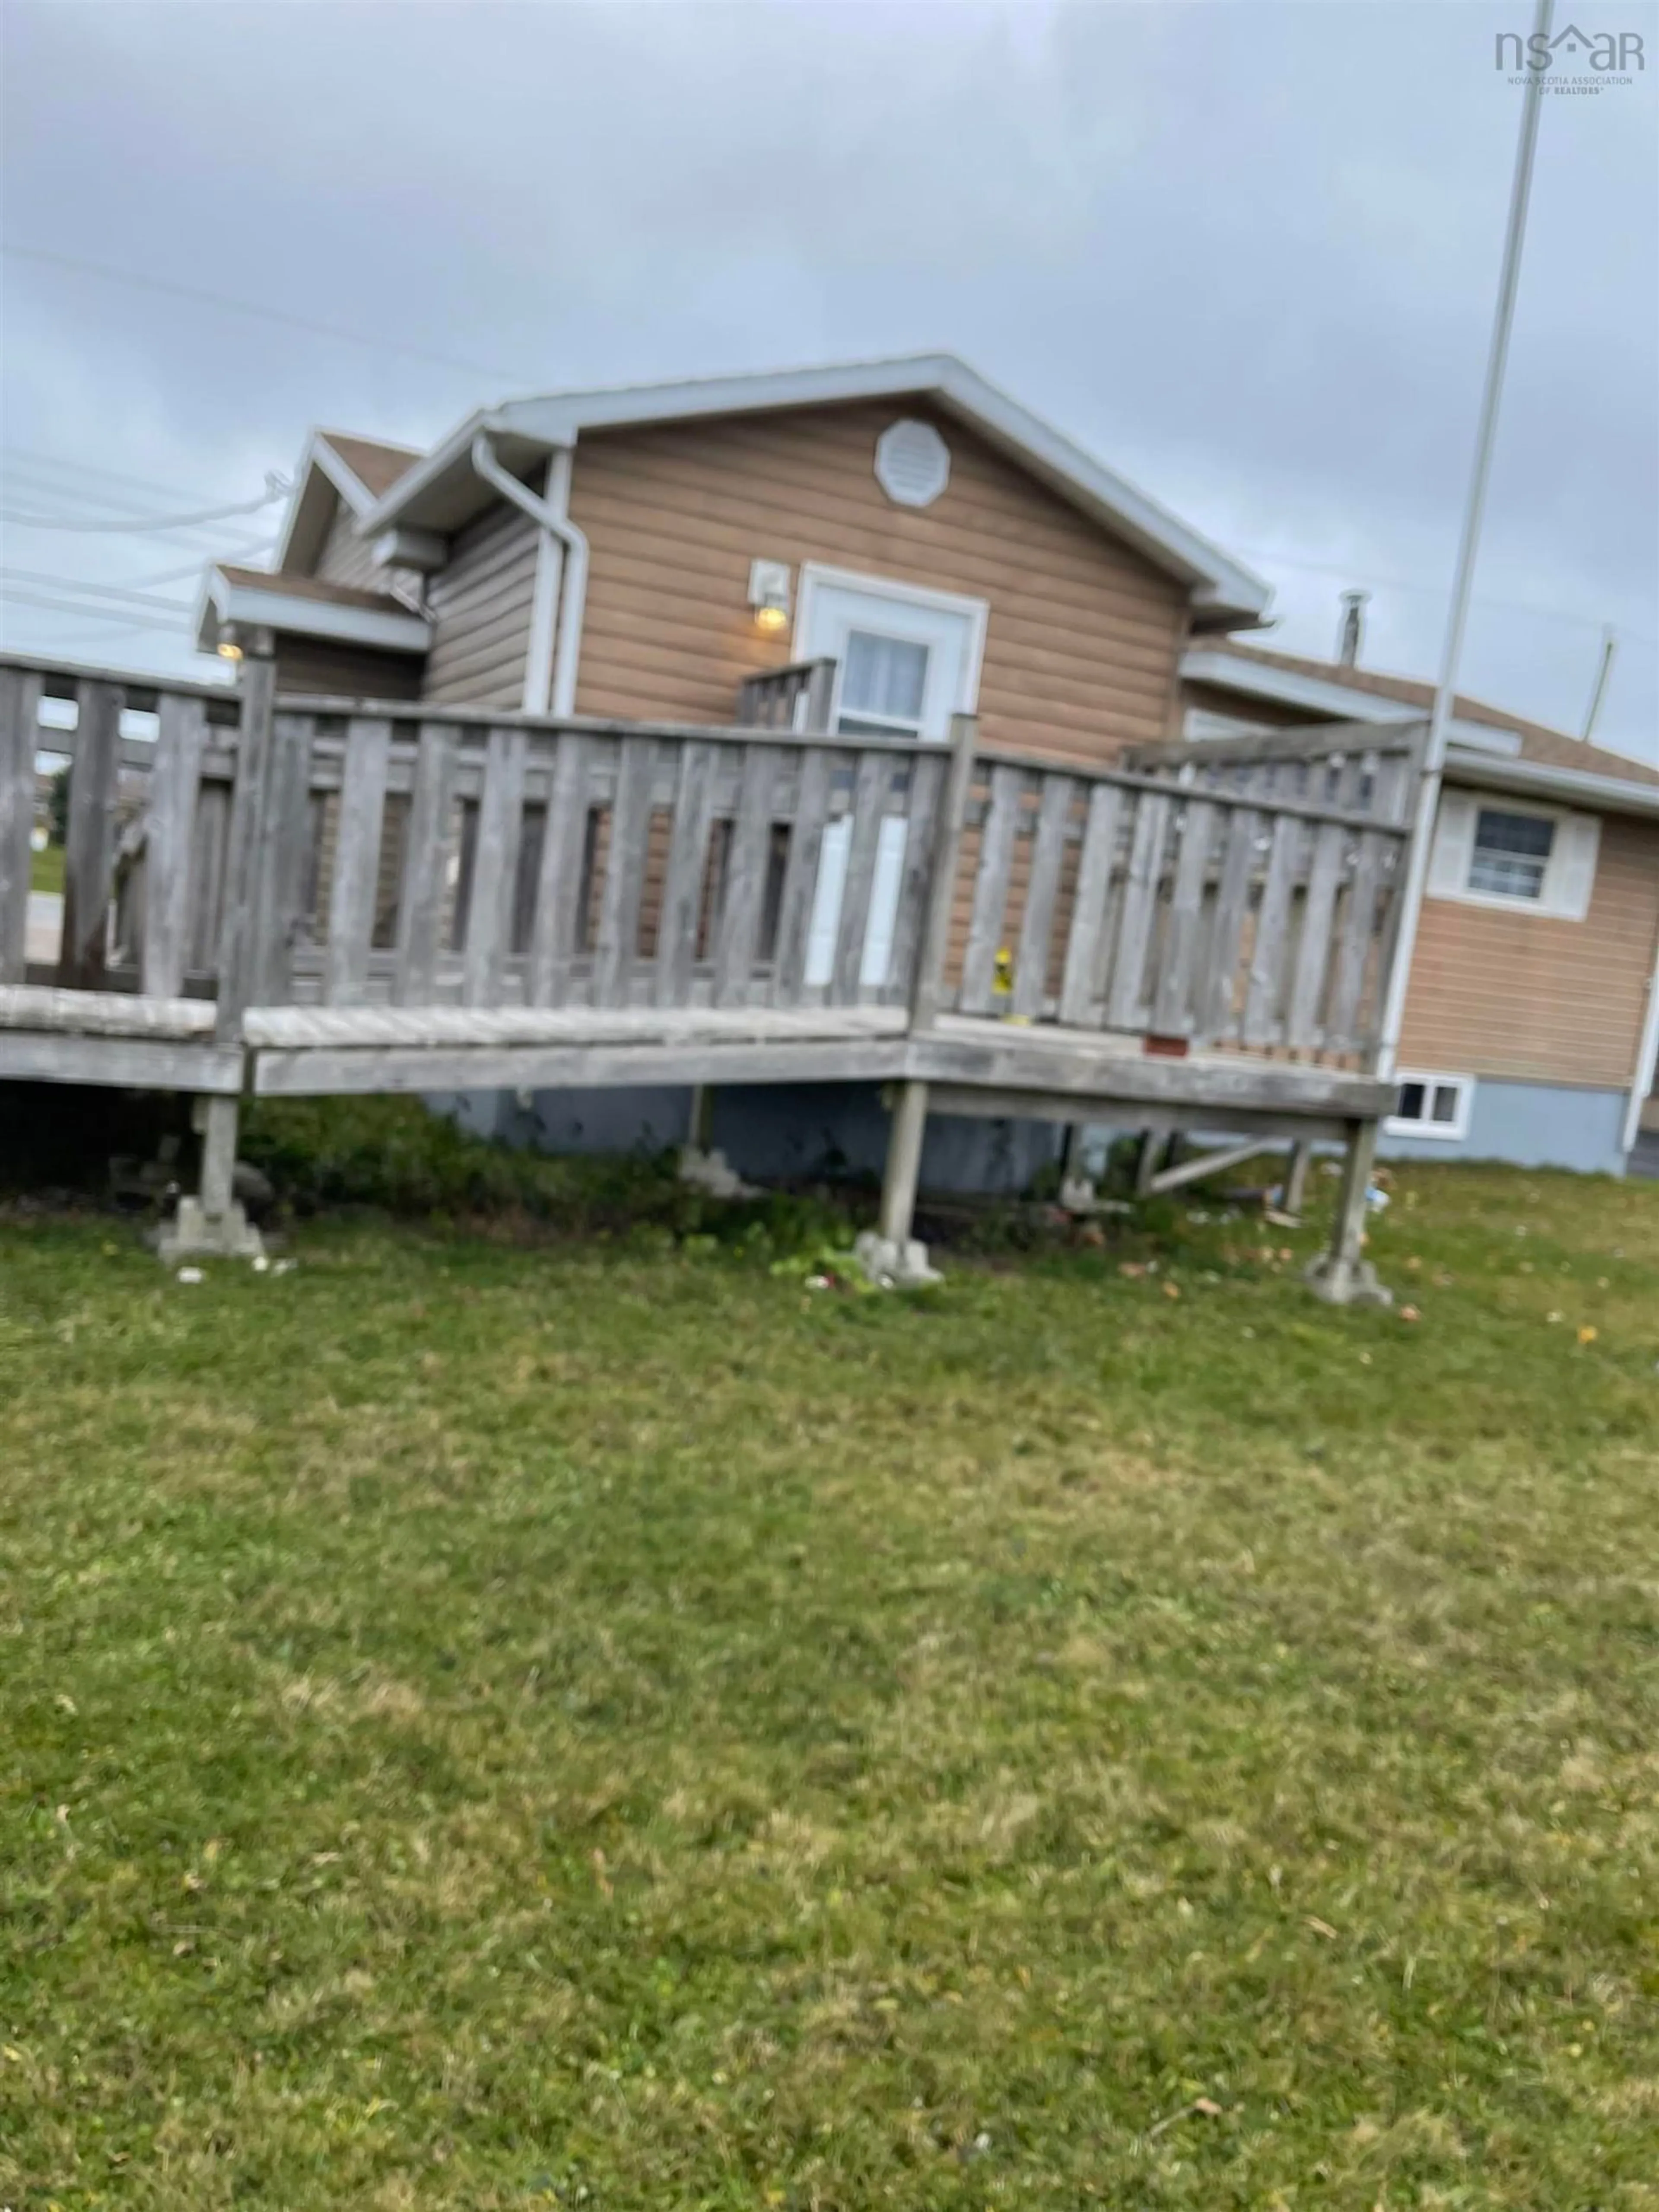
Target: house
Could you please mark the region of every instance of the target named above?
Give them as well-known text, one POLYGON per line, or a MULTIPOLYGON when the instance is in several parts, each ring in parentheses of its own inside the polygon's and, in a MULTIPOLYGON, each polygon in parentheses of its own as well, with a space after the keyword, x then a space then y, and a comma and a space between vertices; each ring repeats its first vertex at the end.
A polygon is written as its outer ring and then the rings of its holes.
MULTIPOLYGON (((827 669, 829 696, 801 704, 830 730, 942 741, 956 713, 975 713, 986 746, 1097 766, 1170 739, 1325 721, 1417 722, 1428 690, 1241 645, 1266 617, 1267 587, 1226 554, 949 356, 531 398, 475 413, 427 454, 337 433, 315 433, 302 459, 273 570, 210 569, 198 623, 204 650, 247 629, 271 636, 283 691, 691 725, 731 724, 754 679, 791 667, 827 669)), ((1651 975, 1659 925, 1659 775, 1472 702, 1461 702, 1406 1019, 1395 1147, 1618 1169, 1630 1149, 1653 1054, 1651 975)), ((550 1142, 586 1136, 605 1103, 567 1092, 538 1117, 550 1142)), ((805 1164, 780 1139, 775 1092, 749 1136, 758 1168, 805 1164)), ((881 944, 902 855, 878 852, 870 941, 881 944)), ((660 1135, 681 1106, 635 1096, 632 1109, 660 1135)), ((1029 1146, 1006 1158, 1015 1181, 1038 1157, 1029 1146)))
MULTIPOLYGON (((1486 1158, 1620 1173, 1644 1131, 1659 1133, 1655 1056, 1659 1019, 1659 770, 1461 696, 1450 726, 1445 775, 1401 1036, 1399 1111, 1384 1127, 1380 1150, 1402 1157, 1486 1158)), ((1421 715, 1433 702, 1431 685, 1346 664, 1316 661, 1231 639, 1188 646, 1182 662, 1182 731, 1194 740, 1344 719, 1386 724, 1421 715)))

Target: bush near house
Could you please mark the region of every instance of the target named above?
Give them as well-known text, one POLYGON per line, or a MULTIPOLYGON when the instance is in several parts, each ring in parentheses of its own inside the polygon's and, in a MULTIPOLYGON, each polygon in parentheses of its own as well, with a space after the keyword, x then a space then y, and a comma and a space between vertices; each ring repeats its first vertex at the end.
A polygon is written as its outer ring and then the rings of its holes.
POLYGON ((1659 2203, 1655 1443, 1659 1424, 1659 1188, 1467 1169, 1401 1172, 1373 1253, 1422 1317, 1320 1309, 1293 1280, 1313 1237, 1175 1212, 1164 1236, 975 1267, 918 1303, 816 1291, 769 1253, 659 1222, 647 1252, 618 1219, 538 1243, 319 1218, 297 1235, 291 1273, 210 1267, 198 1285, 161 1275, 118 1224, 15 1214, 0 1225, 0 2203, 85 2208, 796 2208, 1022 2206, 1642 2208, 1659 2203))

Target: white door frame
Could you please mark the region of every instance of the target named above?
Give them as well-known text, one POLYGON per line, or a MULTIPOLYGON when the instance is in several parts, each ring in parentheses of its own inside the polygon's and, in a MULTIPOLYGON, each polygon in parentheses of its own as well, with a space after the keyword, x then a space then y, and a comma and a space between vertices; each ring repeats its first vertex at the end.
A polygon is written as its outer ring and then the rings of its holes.
MULTIPOLYGON (((955 712, 971 713, 976 710, 989 608, 987 600, 918 586, 881 575, 855 571, 805 560, 799 566, 792 653, 798 661, 811 657, 806 642, 811 633, 818 592, 824 588, 845 590, 964 619, 967 628, 967 648, 964 655, 960 698, 955 712)), ((837 669, 836 688, 838 695, 842 672, 837 669)))
MULTIPOLYGON (((797 660, 807 659, 823 595, 833 591, 870 601, 872 628, 884 601, 898 616, 902 610, 947 618, 957 631, 956 696, 943 706, 936 696, 931 711, 936 726, 918 731, 919 744, 948 743, 951 714, 972 711, 977 700, 988 606, 985 601, 806 561, 800 565, 793 650, 797 660)), ((893 816, 882 822, 860 968, 860 988, 879 988, 890 958, 909 824, 893 816)), ((809 923, 805 980, 816 986, 829 982, 850 848, 850 817, 841 816, 824 830, 809 923)), ((845 656, 839 653, 829 717, 830 742, 839 720, 845 656)), ((940 643, 937 637, 927 641, 930 654, 940 643)))

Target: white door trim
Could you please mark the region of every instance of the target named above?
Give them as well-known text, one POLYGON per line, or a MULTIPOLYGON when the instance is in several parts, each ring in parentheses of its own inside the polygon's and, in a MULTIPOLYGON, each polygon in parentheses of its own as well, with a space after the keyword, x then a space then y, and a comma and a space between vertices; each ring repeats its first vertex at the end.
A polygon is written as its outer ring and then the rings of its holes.
POLYGON ((967 623, 968 640, 963 670, 963 696, 957 712, 976 711, 989 605, 984 599, 933 589, 889 578, 805 560, 799 566, 792 653, 797 660, 807 657, 805 641, 811 635, 817 594, 823 587, 845 589, 958 617, 967 623))

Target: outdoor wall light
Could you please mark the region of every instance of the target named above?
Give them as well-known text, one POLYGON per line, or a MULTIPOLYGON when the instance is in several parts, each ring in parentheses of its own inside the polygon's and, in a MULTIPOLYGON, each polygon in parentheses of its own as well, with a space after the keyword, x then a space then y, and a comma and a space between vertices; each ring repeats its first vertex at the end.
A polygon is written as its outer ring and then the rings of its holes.
POLYGON ((770 635, 781 632, 789 625, 791 605, 790 569, 787 563, 757 558, 750 565, 748 598, 758 629, 770 635))
POLYGON ((216 650, 218 656, 233 662, 240 661, 243 658, 242 647, 232 640, 223 639, 217 644, 216 650))

